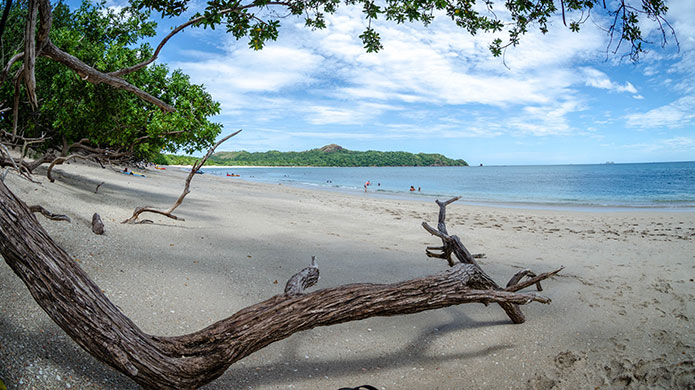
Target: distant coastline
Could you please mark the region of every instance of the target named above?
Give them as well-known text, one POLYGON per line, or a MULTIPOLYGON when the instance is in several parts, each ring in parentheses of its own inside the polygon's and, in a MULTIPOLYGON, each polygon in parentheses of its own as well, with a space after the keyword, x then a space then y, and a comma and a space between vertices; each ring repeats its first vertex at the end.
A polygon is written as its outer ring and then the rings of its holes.
MULTIPOLYGON (((246 151, 230 152, 218 152, 212 155, 204 166, 208 167, 416 167, 453 166, 468 166, 467 161, 460 159, 452 159, 440 154, 398 152, 366 151, 352 151, 335 144, 331 144, 320 148, 299 152, 282 152, 278 151, 258 152, 251 153, 246 151)), ((155 162, 161 165, 192 165, 198 158, 189 156, 167 155, 162 155, 155 162)))

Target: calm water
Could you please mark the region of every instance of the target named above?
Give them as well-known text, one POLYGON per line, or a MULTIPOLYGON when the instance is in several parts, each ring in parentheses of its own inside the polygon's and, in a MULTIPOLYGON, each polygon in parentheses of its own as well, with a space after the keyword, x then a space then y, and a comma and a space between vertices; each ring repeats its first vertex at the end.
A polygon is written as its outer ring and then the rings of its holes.
POLYGON ((239 178, 227 177, 231 180, 239 179, 347 192, 364 193, 363 186, 366 181, 370 180, 369 192, 378 195, 414 198, 441 198, 457 196, 470 203, 504 205, 513 207, 608 208, 647 208, 695 210, 695 161, 667 163, 532 166, 450 167, 375 167, 353 168, 204 168, 205 173, 224 176, 228 173, 240 174, 239 178), (416 192, 408 191, 412 185, 416 192))

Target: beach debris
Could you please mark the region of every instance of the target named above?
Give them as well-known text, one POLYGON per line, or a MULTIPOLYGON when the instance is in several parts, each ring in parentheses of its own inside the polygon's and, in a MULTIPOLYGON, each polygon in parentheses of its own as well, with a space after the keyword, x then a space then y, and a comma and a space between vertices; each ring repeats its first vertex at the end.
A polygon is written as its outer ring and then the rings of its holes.
POLYGON ((104 225, 100 216, 98 213, 94 213, 92 217, 92 231, 96 234, 101 236, 104 232, 104 225))
POLYGON ((240 133, 243 130, 239 130, 223 138, 210 148, 205 156, 201 160, 194 163, 189 174, 186 179, 184 189, 182 193, 173 205, 167 210, 162 210, 156 209, 150 206, 138 207, 134 210, 133 215, 120 223, 125 224, 152 223, 152 221, 146 220, 147 221, 138 222, 139 215, 146 212, 159 214, 175 220, 185 221, 183 219, 172 214, 177 207, 181 205, 186 195, 190 193, 190 183, 193 177, 199 170, 213 153, 217 147, 232 137, 240 133))
POLYGON ((29 210, 35 213, 40 213, 45 217, 51 220, 58 221, 64 221, 71 222, 71 219, 67 215, 57 214, 50 212, 40 205, 32 205, 34 206, 29 206, 29 210))
POLYGON ((101 182, 101 183, 97 185, 95 190, 95 194, 97 193, 99 189, 105 182, 101 182))

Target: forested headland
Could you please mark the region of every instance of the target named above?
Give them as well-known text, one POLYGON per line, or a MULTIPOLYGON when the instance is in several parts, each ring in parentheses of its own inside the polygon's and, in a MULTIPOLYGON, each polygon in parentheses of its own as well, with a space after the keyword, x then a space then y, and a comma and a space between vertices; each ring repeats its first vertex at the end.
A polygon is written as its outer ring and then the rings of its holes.
MULTIPOLYGON (((452 159, 440 154, 417 153, 417 154, 399 151, 356 151, 345 149, 338 145, 332 144, 323 147, 300 152, 282 152, 278 151, 256 152, 239 151, 229 152, 217 152, 208 159, 205 165, 240 166, 305 166, 328 167, 389 166, 469 166, 464 159, 452 159)), ((156 163, 167 165, 191 165, 199 158, 187 156, 164 154, 157 158, 156 163)))

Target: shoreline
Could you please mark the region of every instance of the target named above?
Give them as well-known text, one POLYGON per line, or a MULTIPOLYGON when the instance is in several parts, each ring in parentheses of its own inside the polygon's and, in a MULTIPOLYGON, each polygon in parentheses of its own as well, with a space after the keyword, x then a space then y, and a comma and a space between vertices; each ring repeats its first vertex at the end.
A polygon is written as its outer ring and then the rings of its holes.
MULTIPOLYGON (((695 375, 691 319, 695 318, 695 283, 692 278, 695 214, 645 211, 593 213, 577 211, 511 209, 453 203, 447 209, 448 232, 458 235, 471 253, 485 253, 479 264, 501 285, 522 268, 543 272, 566 266, 559 276, 544 282, 541 294, 552 299, 551 305, 531 304, 522 308, 528 322, 513 326, 497 305, 463 305, 403 316, 374 318, 304 331, 271 345, 238 362, 204 389, 331 389, 368 384, 384 390, 459 389, 462 382, 475 389, 518 388, 522 389, 581 388, 614 389, 626 378, 644 388, 679 388, 695 375)), ((316 256, 322 273, 317 289, 352 283, 392 283, 445 271, 447 262, 427 258, 424 248, 441 243, 422 229, 421 223, 437 224, 438 206, 421 198, 404 200, 312 190, 284 185, 233 180, 211 175, 197 175, 191 183, 191 192, 175 212, 186 221, 176 221, 148 213, 154 224, 120 225, 140 205, 167 209, 181 193, 186 171, 146 169, 146 177, 134 177, 80 162, 54 168, 55 184, 37 174, 38 186, 9 174, 5 183, 28 204, 41 204, 52 212, 70 215, 72 223, 38 220, 120 309, 148 334, 167 336, 194 332, 245 307, 281 293, 284 282, 316 256), (101 237, 90 232, 90 219, 93 212, 100 213, 107 232, 101 237)), ((10 268, 0 264, 0 376, 9 389, 137 389, 134 383, 86 354, 45 315, 10 268)))
MULTIPOLYGON (((630 212, 635 211, 681 213, 695 213, 695 205, 676 205, 670 206, 655 204, 632 205, 628 204, 611 204, 568 202, 539 201, 483 200, 463 197, 457 202, 471 206, 494 207, 527 210, 544 210, 575 211, 599 213, 612 212, 630 212)), ((418 200, 429 202, 438 199, 449 199, 460 195, 453 194, 411 193, 407 191, 393 191, 371 188, 365 192, 360 188, 329 185, 318 183, 313 183, 286 181, 276 181, 254 180, 246 177, 234 177, 235 181, 246 181, 250 183, 281 184, 304 189, 356 195, 364 195, 388 199, 405 200, 418 200)), ((226 166, 206 166, 201 169, 210 168, 232 169, 255 168, 275 168, 279 169, 292 168, 341 168, 339 167, 300 167, 226 166)), ((191 166, 169 165, 180 170, 186 168, 190 171, 191 166)), ((212 176, 225 178, 225 176, 212 174, 212 176)))

